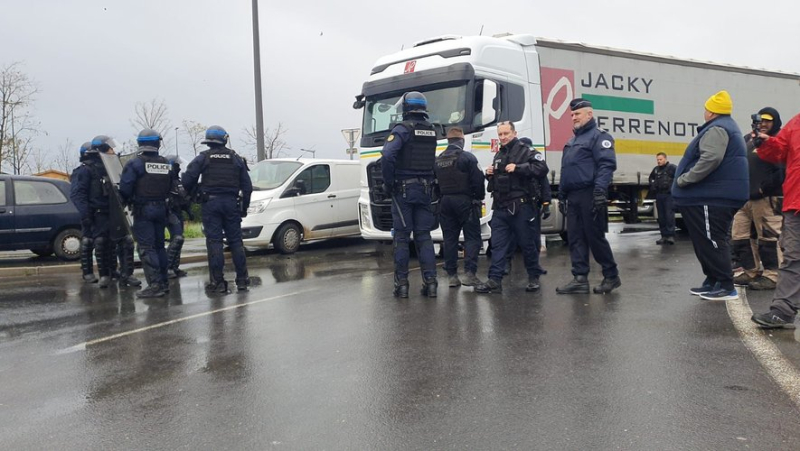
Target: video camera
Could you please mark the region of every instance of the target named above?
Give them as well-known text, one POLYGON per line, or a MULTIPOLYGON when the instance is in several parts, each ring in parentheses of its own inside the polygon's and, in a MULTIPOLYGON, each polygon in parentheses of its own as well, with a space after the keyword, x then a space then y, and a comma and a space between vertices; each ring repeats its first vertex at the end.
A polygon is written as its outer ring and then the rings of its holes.
POLYGON ((761 118, 761 114, 757 113, 751 115, 751 119, 752 123, 751 124, 752 130, 754 134, 753 142, 755 147, 759 147, 763 143, 763 139, 758 137, 762 120, 761 118))

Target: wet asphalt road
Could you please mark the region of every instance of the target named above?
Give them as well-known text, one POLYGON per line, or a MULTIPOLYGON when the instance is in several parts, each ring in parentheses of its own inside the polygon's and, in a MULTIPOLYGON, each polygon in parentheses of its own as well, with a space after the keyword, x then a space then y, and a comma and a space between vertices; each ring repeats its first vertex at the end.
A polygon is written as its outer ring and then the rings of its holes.
MULTIPOLYGON (((413 273, 411 298, 399 301, 391 297, 391 247, 351 239, 311 245, 289 258, 272 252, 249 258, 250 272, 264 283, 248 293, 209 298, 201 290, 207 275, 202 265, 190 270, 190 277, 173 282, 169 299, 147 305, 135 299, 133 290, 100 289, 80 283, 77 275, 0 281, 0 449, 106 450, 111 449, 468 449, 800 449, 800 411, 776 385, 740 339, 722 303, 701 301, 686 291, 702 279, 687 237, 671 248, 654 246, 655 232, 609 234, 621 271, 623 287, 610 295, 556 296, 554 287, 570 278, 567 249, 554 241, 541 261, 547 270, 541 294, 524 293, 525 275, 519 257, 502 295, 476 295, 469 288, 448 289, 443 276, 436 301, 418 296, 419 272, 413 273)), ((767 335, 796 366, 800 356, 792 330, 767 335)), ((760 292, 749 296, 754 310, 766 308, 770 297, 760 292)), ((590 282, 600 283, 599 267, 593 266, 590 282)), ((485 277, 488 261, 481 256, 480 277, 485 277)))

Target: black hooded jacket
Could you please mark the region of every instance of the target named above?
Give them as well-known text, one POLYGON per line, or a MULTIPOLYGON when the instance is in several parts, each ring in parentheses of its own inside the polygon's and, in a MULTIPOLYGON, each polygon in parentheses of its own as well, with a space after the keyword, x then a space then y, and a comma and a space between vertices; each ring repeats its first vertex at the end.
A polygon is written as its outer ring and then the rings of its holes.
MULTIPOLYGON (((750 200, 757 200, 765 197, 782 196, 782 186, 785 176, 785 169, 782 165, 778 165, 767 162, 758 157, 756 148, 751 136, 749 134, 745 137, 749 170, 750 200)), ((770 114, 773 118, 773 127, 766 133, 773 137, 781 130, 782 122, 778 111, 770 107, 764 107, 757 114, 770 114)))

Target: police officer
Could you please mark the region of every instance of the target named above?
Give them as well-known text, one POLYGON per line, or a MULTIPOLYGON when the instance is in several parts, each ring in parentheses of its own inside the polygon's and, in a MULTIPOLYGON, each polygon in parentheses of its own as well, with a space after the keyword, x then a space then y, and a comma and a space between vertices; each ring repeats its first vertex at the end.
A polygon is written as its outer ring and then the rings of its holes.
POLYGON ((567 218, 567 230, 572 268, 573 280, 556 290, 558 294, 581 293, 589 293, 589 285, 587 276, 589 272, 589 250, 601 266, 604 278, 600 286, 593 289, 595 293, 608 293, 621 285, 617 267, 609 244, 605 237, 607 229, 607 214, 608 190, 616 165, 613 137, 604 130, 599 129, 593 116, 592 104, 585 99, 577 98, 570 101, 574 134, 563 150, 559 194, 559 207, 567 218))
POLYGON ((436 298, 438 285, 436 275, 435 255, 430 233, 435 226, 436 220, 431 205, 431 197, 433 186, 437 139, 433 125, 428 120, 426 97, 418 92, 407 92, 401 97, 403 121, 393 128, 382 150, 381 166, 385 192, 392 197, 392 208, 394 243, 394 259, 395 267, 393 295, 397 297, 408 298, 408 288, 409 242, 412 231, 419 258, 423 280, 422 295, 436 298))
POLYGON ((542 154, 525 146, 517 137, 517 133, 513 122, 501 122, 496 129, 501 148, 495 155, 491 166, 487 167, 488 191, 492 192, 493 200, 493 214, 491 222, 492 234, 491 238, 492 258, 487 281, 474 287, 477 293, 501 293, 503 273, 506 261, 506 254, 514 237, 522 248, 525 265, 528 276, 527 292, 537 291, 540 287, 539 277, 542 273, 539 263, 539 206, 534 198, 533 179, 546 177, 548 170, 542 154))
POLYGON ((158 154, 162 139, 161 135, 153 129, 144 129, 138 134, 137 141, 139 151, 136 158, 131 159, 124 167, 119 186, 120 193, 124 201, 133 205, 134 221, 133 230, 138 247, 138 252, 148 286, 136 295, 140 298, 148 298, 163 297, 169 290, 167 278, 167 257, 164 245, 164 235, 167 219, 167 208, 166 201, 171 186, 170 167, 166 159, 158 154))
POLYGON ((91 141, 90 147, 84 154, 83 167, 80 171, 76 170, 71 181, 71 199, 80 213, 82 228, 91 231, 91 238, 94 244, 99 280, 97 285, 101 288, 107 288, 111 282, 112 259, 114 258, 113 247, 110 238, 109 219, 110 197, 112 188, 105 168, 100 158, 100 153, 108 153, 112 151, 114 144, 113 138, 103 135, 99 135, 91 141))
POLYGON ((174 155, 165 157, 171 166, 170 174, 171 184, 168 200, 168 223, 167 228, 170 234, 170 243, 167 249, 169 278, 185 277, 187 273, 179 268, 182 248, 184 241, 184 223, 183 212, 185 211, 189 214, 191 220, 191 205, 189 197, 180 180, 180 162, 177 155, 174 155))
MULTIPOLYGON (((532 197, 535 203, 539 208, 541 220, 546 220, 551 216, 550 205, 552 198, 552 191, 546 175, 539 177, 534 177, 531 179, 532 185, 532 197)), ((510 274, 512 266, 512 261, 519 246, 513 232, 509 241, 509 247, 506 254, 506 266, 503 274, 506 275, 510 274)), ((531 235, 535 241, 534 244, 540 247, 541 237, 541 221, 532 221, 531 225, 534 229, 531 235)), ((531 139, 527 137, 519 138, 519 142, 531 149, 534 149, 533 144, 531 139)), ((543 275, 548 272, 539 266, 539 272, 543 275)))
POLYGON ((246 263, 246 257, 242 241, 241 218, 246 216, 252 191, 252 185, 246 162, 231 149, 227 148, 228 134, 222 127, 212 126, 207 129, 203 143, 208 145, 209 149, 202 152, 190 163, 182 178, 183 184, 187 192, 192 193, 197 187, 198 179, 202 174, 202 182, 199 186, 201 201, 203 202, 202 217, 209 257, 210 281, 206 288, 211 293, 228 293, 228 286, 224 278, 223 232, 231 251, 234 265, 236 269, 236 283, 238 291, 246 291, 250 283, 246 263))
POLYGON ((482 283, 476 276, 478 255, 482 245, 480 225, 481 206, 485 196, 485 180, 476 158, 472 153, 464 151, 464 131, 458 127, 452 127, 447 132, 448 146, 436 160, 435 173, 440 194, 440 220, 443 237, 444 268, 448 275, 449 287, 459 287, 462 283, 457 274, 457 258, 459 237, 463 229, 465 250, 464 263, 465 279, 462 285, 473 286, 482 283))
POLYGON ((98 278, 94 275, 93 268, 93 261, 94 241, 92 235, 91 219, 89 219, 88 206, 85 200, 85 193, 81 193, 82 186, 78 180, 87 180, 91 178, 90 167, 85 163, 87 159, 86 153, 91 147, 91 142, 86 142, 79 148, 80 156, 80 165, 74 170, 70 178, 71 182, 72 180, 70 198, 79 210, 81 217, 81 231, 82 235, 80 249, 80 262, 83 276, 83 280, 87 283, 98 283, 98 278))

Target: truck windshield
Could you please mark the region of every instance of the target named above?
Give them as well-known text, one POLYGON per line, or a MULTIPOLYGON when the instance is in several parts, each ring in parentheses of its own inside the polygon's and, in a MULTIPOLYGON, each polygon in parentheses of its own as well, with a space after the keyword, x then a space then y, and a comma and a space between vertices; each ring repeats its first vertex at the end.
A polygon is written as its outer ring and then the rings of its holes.
POLYGON ((263 160, 251 168, 250 175, 254 190, 269 190, 274 189, 280 186, 294 173, 302 166, 302 163, 294 161, 285 161, 263 160))
MULTIPOLYGON (((463 126, 467 117, 466 110, 467 84, 455 86, 430 88, 421 87, 416 90, 425 95, 428 103, 429 122, 449 126, 459 125, 463 126)), ((396 123, 402 122, 402 107, 400 101, 402 94, 396 92, 373 96, 366 99, 363 127, 364 135, 389 132, 396 123)))

